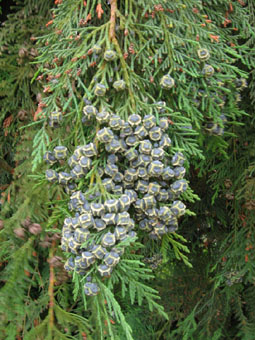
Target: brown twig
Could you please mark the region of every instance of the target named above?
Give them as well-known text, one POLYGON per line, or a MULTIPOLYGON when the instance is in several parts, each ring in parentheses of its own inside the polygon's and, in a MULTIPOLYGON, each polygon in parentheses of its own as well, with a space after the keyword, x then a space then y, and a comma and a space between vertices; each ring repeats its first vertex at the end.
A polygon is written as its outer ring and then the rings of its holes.
POLYGON ((0 188, 0 190, 4 190, 8 188, 9 184, 4 184, 6 185, 1 185, 0 188))
POLYGON ((109 37, 110 41, 112 41, 115 46, 120 58, 120 61, 123 68, 124 74, 124 76, 128 89, 131 100, 131 104, 134 112, 136 107, 134 97, 130 87, 130 83, 127 68, 126 63, 117 39, 115 35, 116 18, 117 6, 117 0, 111 0, 111 15, 110 20, 109 37))
POLYGON ((115 38, 115 30, 116 18, 117 4, 117 0, 111 0, 111 13, 110 22, 109 37, 110 41, 114 40, 115 38))
MULTIPOLYGON (((50 267, 49 286, 48 290, 49 300, 49 326, 50 330, 52 330, 54 326, 54 284, 55 280, 53 263, 50 260, 50 267)), ((56 243, 57 242, 53 241, 52 244, 50 251, 49 258, 51 259, 54 255, 56 243)))

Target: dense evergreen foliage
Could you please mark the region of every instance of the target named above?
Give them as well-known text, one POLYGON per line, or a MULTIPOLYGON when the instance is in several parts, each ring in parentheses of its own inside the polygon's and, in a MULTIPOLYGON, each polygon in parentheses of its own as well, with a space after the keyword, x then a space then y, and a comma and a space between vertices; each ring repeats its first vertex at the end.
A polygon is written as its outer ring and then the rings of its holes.
MULTIPOLYGON (((204 340, 231 339, 254 340, 255 320, 253 307, 255 270, 254 263, 255 160, 254 156, 255 50, 255 0, 175 1, 135 0, 57 0, 50 2, 42 0, 16 0, 0 29, 0 251, 0 339, 149 339, 204 340), (119 202, 123 194, 131 198, 127 209, 109 208, 109 213, 116 212, 118 228, 81 230, 80 225, 73 227, 75 219, 85 212, 81 206, 86 201, 90 210, 95 202, 107 206, 109 198, 119 202), (111 275, 102 275, 99 269, 101 258, 95 259, 95 246, 101 243, 115 257, 116 265, 108 268, 111 275), (165 168, 171 164, 171 179, 161 178, 153 167, 154 163, 165 168), (103 134, 109 127, 113 130, 115 145, 105 145, 103 134), (115 248, 108 248, 109 239, 104 241, 105 233, 114 232, 110 237, 118 240, 115 248), (146 164, 142 156, 147 144, 154 150, 146 164), (144 182, 136 179, 138 168, 149 173, 144 182), (90 263, 84 271, 78 266, 80 254, 90 263), (85 151, 86 170, 80 174, 79 166, 85 151), (82 190, 84 196, 76 195, 81 201, 77 207, 72 194, 82 190), (127 157, 140 152, 138 165, 127 157), (171 222, 162 220, 163 213, 171 211, 171 222), (133 140, 123 130, 124 121, 130 129, 133 140), (117 173, 120 178, 119 182, 107 181, 117 173), (130 193, 134 188, 139 196, 132 201, 130 193), (73 157, 71 161, 62 157, 61 150, 73 157), (159 190, 152 201, 150 190, 159 190), (118 156, 113 165, 109 154, 118 156), (145 126, 161 127, 152 131, 145 126), (145 220, 150 222, 145 231, 145 220)), ((94 219, 103 218, 94 204, 94 219)))

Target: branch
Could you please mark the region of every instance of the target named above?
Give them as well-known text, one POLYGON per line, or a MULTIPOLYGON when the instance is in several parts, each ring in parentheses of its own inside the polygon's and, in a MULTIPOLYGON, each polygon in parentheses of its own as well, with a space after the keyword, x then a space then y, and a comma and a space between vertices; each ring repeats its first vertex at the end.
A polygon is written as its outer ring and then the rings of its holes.
POLYGON ((112 0, 111 3, 111 13, 110 22, 109 37, 110 41, 111 41, 115 39, 115 30, 116 18, 117 4, 117 0, 112 0))
MULTIPOLYGON (((54 271, 53 262, 51 261, 49 261, 50 268, 49 285, 48 291, 49 299, 49 325, 50 331, 52 331, 54 327, 54 281, 55 283, 54 271)), ((50 251, 49 258, 50 259, 54 256, 55 246, 55 241, 53 241, 52 244, 50 251)))
POLYGON ((130 85, 129 77, 127 69, 127 66, 120 47, 117 39, 115 35, 116 16, 117 8, 117 0, 112 0, 111 3, 111 12, 110 23, 109 34, 109 38, 114 44, 119 55, 124 74, 124 78, 128 88, 131 101, 132 108, 135 113, 136 106, 134 96, 131 90, 130 85))

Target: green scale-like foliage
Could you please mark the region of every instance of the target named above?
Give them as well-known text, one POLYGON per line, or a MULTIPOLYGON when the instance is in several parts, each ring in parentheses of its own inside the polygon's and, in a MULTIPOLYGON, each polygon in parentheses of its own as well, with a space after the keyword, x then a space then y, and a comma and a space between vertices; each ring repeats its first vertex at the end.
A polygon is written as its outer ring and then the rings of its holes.
POLYGON ((18 129, 33 119, 33 116, 36 109, 36 98, 39 99, 41 88, 36 83, 30 84, 36 70, 36 66, 30 64, 38 54, 33 38, 41 32, 43 27, 43 23, 49 14, 50 4, 42 1, 28 1, 17 1, 13 7, 13 12, 9 14, 7 20, 3 22, 0 32, 0 125, 0 181, 1 187, 0 191, 4 190, 11 180, 11 175, 15 166, 14 156, 16 146, 23 132, 18 129))
MULTIPOLYGON (((48 292, 49 286, 49 253, 47 249, 57 240, 57 233, 53 234, 45 231, 45 227, 49 214, 44 205, 49 199, 47 188, 32 188, 36 183, 28 176, 31 172, 31 142, 35 133, 34 128, 19 129, 32 120, 42 88, 39 84, 31 82, 37 67, 31 63, 37 54, 34 39, 42 30, 49 14, 50 3, 43 1, 17 1, 6 21, 1 28, 0 33, 1 39, 0 70, 0 96, 1 108, 0 119, 1 123, 0 134, 0 165, 1 169, 0 173, 1 193, 2 193, 0 218, 1 222, 0 238, 1 246, 1 288, 0 297, 1 305, 0 312, 1 318, 0 335, 1 339, 13 339, 27 336, 28 331, 32 329, 38 324, 42 325, 37 334, 50 334, 51 330, 48 313, 49 296, 48 292), (24 223, 30 220, 30 224, 24 223)), ((54 330, 54 336, 60 339, 60 331, 63 339, 69 337, 72 332, 81 334, 89 328, 84 318, 65 311, 73 302, 64 299, 60 288, 57 296, 60 303, 53 306, 59 324, 63 324, 70 329, 66 332, 57 325, 54 330)), ((55 282, 56 288, 68 279, 63 269, 60 257, 55 271, 57 278, 55 282)))
MULTIPOLYGON (((64 126, 76 126, 68 134, 67 143, 73 140, 76 145, 86 140, 80 121, 83 103, 81 99, 86 98, 106 109, 110 109, 125 118, 132 112, 149 114, 153 109, 151 105, 160 100, 166 101, 167 114, 173 122, 170 134, 174 142, 174 147, 184 149, 188 155, 203 157, 196 141, 197 132, 203 130, 203 124, 213 121, 221 125, 219 117, 223 112, 231 122, 241 115, 235 100, 236 93, 235 79, 246 74, 232 64, 236 59, 241 57, 238 52, 238 35, 233 36, 233 47, 229 46, 227 36, 223 35, 217 25, 220 18, 215 18, 216 22, 206 23, 207 7, 195 2, 170 5, 164 2, 159 9, 154 1, 138 2, 135 7, 133 2, 121 2, 116 13, 116 40, 109 37, 110 23, 110 5, 102 4, 103 13, 101 20, 97 17, 96 2, 88 3, 86 7, 79 1, 72 2, 64 1, 54 12, 56 16, 49 28, 51 28, 50 33, 41 38, 40 42, 47 45, 40 50, 41 54, 40 60, 42 73, 48 80, 45 84, 46 92, 52 92, 42 100, 47 106, 41 116, 43 120, 53 111, 61 109, 65 114, 64 126), (215 70, 214 76, 206 79, 202 73, 205 63, 199 60, 197 52, 200 48, 207 48, 211 56, 208 62, 215 70), (171 74, 175 81, 176 86, 170 90, 161 90, 159 83, 164 74, 171 74), (95 97, 93 89, 96 83, 103 83, 108 90, 103 98, 95 97), (114 49, 117 53, 117 58, 112 62, 106 62, 103 57, 104 50, 114 49), (113 82, 122 78, 126 83, 127 90, 116 92, 113 87, 113 82), (92 51, 95 44, 102 48, 102 52, 98 54, 92 51), (219 103, 227 102, 223 108, 219 103)), ((34 142, 35 152, 34 168, 41 159, 41 146, 39 142, 34 142)), ((226 145, 219 139, 213 139, 213 151, 226 149, 226 145)), ((236 3, 234 12, 236 16, 242 8, 236 3)), ((45 133, 45 126, 38 134, 45 133)))
MULTIPOLYGON (((218 152, 226 154, 227 143, 220 137, 208 137, 204 135, 208 123, 213 122, 223 128, 223 124, 219 118, 222 113, 227 117, 229 125, 244 113, 239 109, 236 98, 238 92, 235 81, 239 76, 246 76, 244 72, 232 64, 242 57, 238 53, 238 43, 239 35, 233 35, 233 42, 229 47, 228 28, 222 33, 217 23, 222 19, 220 11, 210 23, 206 19, 211 9, 196 3, 184 3, 177 5, 164 4, 156 8, 154 2, 138 2, 135 7, 132 1, 118 4, 113 34, 111 30, 110 5, 102 4, 103 14, 101 19, 97 17, 96 2, 88 2, 86 6, 79 1, 71 3, 65 0, 55 11, 53 22, 49 23, 50 33, 39 39, 46 46, 40 49, 41 55, 39 59, 44 80, 48 79, 44 86, 46 95, 42 102, 46 105, 40 117, 43 124, 34 141, 34 169, 41 159, 44 142, 42 136, 47 139, 50 130, 47 126, 51 112, 60 110, 64 113, 63 120, 49 147, 64 143, 73 151, 72 147, 92 141, 95 131, 93 126, 84 128, 81 121, 83 104, 82 99, 89 100, 97 107, 115 112, 125 119, 132 113, 148 114, 153 112, 155 102, 162 100, 166 102, 166 114, 174 124, 168 131, 173 143, 173 151, 181 148, 187 155, 204 159, 200 147, 206 144, 207 154, 218 152), (200 61, 197 55, 199 48, 206 48, 211 56, 208 62, 214 69, 214 75, 206 78, 203 74, 204 62, 200 61), (171 74, 175 82, 175 87, 168 90, 161 89, 160 82, 164 74, 171 74), (107 62, 103 57, 103 53, 110 49, 116 51, 117 57, 113 62, 107 62), (97 83, 105 85, 107 89, 106 94, 101 97, 95 96, 95 87, 97 83), (126 84, 126 90, 116 92, 112 83, 122 78, 126 84), (96 53, 94 49, 95 44, 100 46, 103 51, 96 53), (195 137, 200 132, 199 145, 195 137), (65 131, 69 132, 65 138, 65 131)), ((180 255, 174 239, 169 240, 177 257, 188 260, 180 255)), ((236 3, 234 13, 236 17, 243 8, 236 3)), ((167 246, 164 241, 162 251, 167 254, 167 246)))
MULTIPOLYGON (((226 160, 220 159, 219 154, 209 149, 207 143, 204 143, 204 154, 207 162, 200 162, 196 174, 200 174, 200 179, 193 176, 192 184, 196 189, 201 200, 193 208, 197 215, 194 221, 197 230, 189 230, 189 221, 183 223, 183 236, 192 241, 190 260, 199 276, 199 283, 187 281, 182 287, 182 282, 189 279, 189 275, 181 271, 177 275, 180 265, 174 273, 171 280, 175 286, 171 293, 175 296, 183 296, 183 290, 191 289, 189 297, 195 296, 189 300, 185 313, 179 314, 178 305, 174 305, 168 313, 171 319, 177 320, 177 325, 168 324, 157 324, 162 330, 158 333, 166 339, 254 339, 254 314, 251 312, 253 308, 254 284, 254 267, 253 263, 254 253, 253 245, 254 233, 254 133, 254 108, 249 104, 253 96, 254 82, 252 78, 253 71, 250 71, 249 91, 242 92, 243 101, 239 104, 250 116, 244 116, 238 120, 238 124, 232 125, 231 131, 235 138, 227 138, 228 152, 226 160), (205 257, 205 261, 201 261, 201 257, 205 257)), ((236 60, 236 66, 246 69, 254 64, 253 49, 246 45, 241 48, 243 65, 236 60)), ((251 14, 249 23, 244 24, 238 20, 234 21, 235 27, 239 27, 243 35, 242 40, 247 33, 248 41, 252 41, 254 34, 254 22, 251 14)), ((219 14, 219 6, 210 11, 210 18, 219 14)), ((248 9, 253 8, 253 2, 248 2, 248 9)), ((181 304, 182 312, 186 304, 181 304)), ((224 21, 224 17, 219 23, 224 21)))

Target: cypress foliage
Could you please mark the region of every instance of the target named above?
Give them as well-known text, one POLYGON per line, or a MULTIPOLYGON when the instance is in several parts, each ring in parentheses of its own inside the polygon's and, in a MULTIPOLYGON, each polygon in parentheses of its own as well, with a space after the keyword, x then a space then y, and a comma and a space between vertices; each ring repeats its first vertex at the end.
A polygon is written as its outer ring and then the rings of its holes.
MULTIPOLYGON (((253 288, 253 270, 252 259, 254 255, 252 245, 254 216, 252 204, 253 200, 253 177, 252 173, 253 165, 253 151, 254 142, 252 135, 254 130, 253 109, 249 104, 253 97, 253 91, 244 88, 241 93, 242 99, 238 106, 250 114, 242 116, 228 131, 232 136, 226 139, 228 146, 226 159, 219 159, 219 153, 209 153, 206 157, 208 165, 203 164, 200 185, 196 178, 195 184, 201 200, 194 209, 197 213, 195 222, 196 232, 192 231, 185 237, 193 241, 192 251, 190 259, 195 270, 192 276, 193 284, 190 283, 190 277, 179 266, 174 270, 171 297, 178 297, 178 301, 184 299, 186 303, 180 304, 180 310, 176 300, 170 307, 170 314, 175 322, 162 327, 164 336, 168 340, 168 330, 170 333, 169 338, 178 339, 252 339, 254 332, 254 320, 251 311, 253 288)), ((245 41, 241 48, 242 54, 241 62, 236 61, 235 65, 246 71, 254 64, 253 49, 250 48, 254 34, 254 22, 251 15, 238 39, 239 44, 245 41)), ((253 89, 254 83, 251 70, 249 78, 249 88, 253 89)), ((252 2, 248 2, 245 8, 250 10, 253 6, 252 2)), ((231 20, 238 28, 238 20, 231 20)), ((207 154, 208 148, 203 154, 207 154)))
MULTIPOLYGON (((145 339, 254 339, 253 294, 254 154, 252 109, 246 102, 254 100, 254 51, 254 1, 190 1, 174 2, 164 1, 160 4, 153 0, 143 1, 56 0, 52 12, 47 2, 27 0, 17 5, 1 29, 0 90, 2 134, 1 175, 2 204, 1 209, 1 286, 0 295, 2 324, 0 334, 5 339, 145 339), (139 115, 145 123, 146 115, 154 115, 157 124, 167 121, 166 133, 171 140, 171 146, 164 151, 164 165, 181 152, 184 156, 188 179, 186 192, 180 192, 180 198, 187 206, 185 213, 179 220, 179 229, 163 231, 155 240, 139 227, 139 217, 134 207, 128 210, 135 223, 134 231, 116 245, 117 249, 124 251, 111 275, 101 278, 98 272, 99 262, 95 262, 80 276, 77 267, 68 273, 76 250, 66 246, 67 218, 77 218, 80 213, 69 196, 81 189, 90 204, 99 199, 106 205, 106 199, 119 199, 120 194, 109 193, 99 169, 106 170, 108 149, 100 139, 99 130, 111 123, 100 124, 100 118, 93 118, 97 111, 102 115, 108 112, 131 124, 131 115, 139 115), (48 177, 68 171, 72 173, 60 155, 57 164, 51 151, 58 157, 56 146, 66 146, 68 155, 78 154, 80 147, 92 143, 98 150, 87 172, 75 181, 76 189, 46 182, 45 171, 48 177), (43 161, 43 156, 53 164, 53 173, 43 161), (91 285, 90 276, 97 291, 83 290, 91 285)), ((90 238, 80 246, 90 252, 90 246, 102 241, 105 231, 95 232, 90 231, 90 238)), ((119 153, 117 165, 125 175, 130 163, 119 153)), ((168 206, 173 211, 172 199, 168 195, 168 202, 158 203, 157 208, 168 206)), ((177 181, 183 177, 178 171, 186 172, 184 168, 174 170, 177 181)), ((139 140, 130 147, 138 150, 139 140)), ((122 138, 118 130, 113 128, 115 135, 122 138)), ((171 189, 173 198, 175 188, 172 183, 171 189)), ((112 227, 107 227, 106 231, 114 232, 112 227)), ((138 199, 144 199, 140 191, 138 199)))

